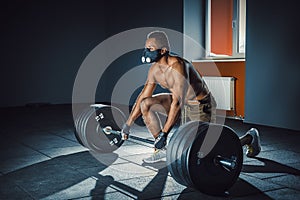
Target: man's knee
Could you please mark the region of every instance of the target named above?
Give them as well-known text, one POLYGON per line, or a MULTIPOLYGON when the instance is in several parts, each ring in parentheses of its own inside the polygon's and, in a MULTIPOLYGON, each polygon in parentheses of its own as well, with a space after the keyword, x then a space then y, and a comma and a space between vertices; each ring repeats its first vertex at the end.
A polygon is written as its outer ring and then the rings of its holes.
POLYGON ((140 107, 142 114, 144 114, 148 112, 153 104, 153 102, 152 97, 148 97, 144 99, 143 99, 140 105, 140 107))

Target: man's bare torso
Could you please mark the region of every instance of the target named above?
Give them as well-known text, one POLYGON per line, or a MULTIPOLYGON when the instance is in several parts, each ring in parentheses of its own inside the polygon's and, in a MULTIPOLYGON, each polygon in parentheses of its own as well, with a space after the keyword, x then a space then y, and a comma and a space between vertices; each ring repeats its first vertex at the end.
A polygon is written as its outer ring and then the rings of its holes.
POLYGON ((162 64, 154 63, 151 68, 149 72, 152 77, 154 82, 164 88, 169 90, 172 94, 176 94, 180 97, 183 92, 186 101, 191 100, 200 100, 208 94, 208 89, 203 79, 202 78, 192 65, 192 64, 181 58, 176 56, 169 56, 166 64, 162 64), (178 82, 180 82, 179 79, 183 79, 186 85, 181 87, 175 87, 178 82))

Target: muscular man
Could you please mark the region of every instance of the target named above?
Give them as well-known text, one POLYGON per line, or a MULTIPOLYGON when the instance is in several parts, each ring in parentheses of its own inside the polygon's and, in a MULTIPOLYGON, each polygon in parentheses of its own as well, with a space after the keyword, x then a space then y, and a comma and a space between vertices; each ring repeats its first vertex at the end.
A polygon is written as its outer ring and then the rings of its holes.
MULTIPOLYGON (((170 45, 166 34, 161 31, 155 31, 148 34, 142 59, 142 63, 152 63, 148 73, 147 80, 143 88, 136 101, 128 119, 124 125, 122 131, 122 136, 125 141, 130 133, 130 127, 141 114, 148 129, 155 139, 154 145, 155 149, 154 154, 142 161, 147 163, 152 163, 163 160, 166 155, 166 143, 168 134, 176 122, 180 115, 182 110, 186 107, 196 109, 198 115, 187 115, 194 120, 198 120, 215 123, 216 121, 216 103, 206 84, 200 75, 189 62, 182 58, 170 54, 170 45), (164 88, 168 89, 171 93, 165 93, 153 95, 155 89, 157 84, 164 88), (166 123, 162 123, 156 113, 162 113, 167 115, 166 123)), ((256 156, 260 151, 260 144, 258 131, 255 129, 250 129, 244 136, 240 138, 242 145, 247 145, 247 150, 246 155, 250 157, 256 156)))

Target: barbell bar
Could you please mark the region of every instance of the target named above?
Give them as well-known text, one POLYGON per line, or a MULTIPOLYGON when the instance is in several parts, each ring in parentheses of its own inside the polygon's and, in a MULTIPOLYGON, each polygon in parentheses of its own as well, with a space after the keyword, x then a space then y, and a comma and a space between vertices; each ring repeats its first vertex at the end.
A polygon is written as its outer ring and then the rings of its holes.
MULTIPOLYGON (((223 169, 230 170, 234 170, 236 168, 237 164, 237 158, 233 156, 230 158, 226 158, 219 155, 217 155, 214 159, 215 166, 216 165, 220 165, 225 168, 223 169)), ((108 126, 107 126, 102 129, 104 133, 108 135, 112 134, 121 135, 121 131, 117 131, 112 129, 112 127, 108 126)), ((139 141, 138 137, 133 136, 129 136, 132 138, 132 137, 138 139, 139 141)))

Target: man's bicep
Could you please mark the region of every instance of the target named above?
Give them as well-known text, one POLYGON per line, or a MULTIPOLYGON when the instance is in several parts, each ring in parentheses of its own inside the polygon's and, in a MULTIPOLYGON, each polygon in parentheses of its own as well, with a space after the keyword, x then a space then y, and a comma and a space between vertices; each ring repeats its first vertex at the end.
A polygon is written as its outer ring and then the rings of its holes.
POLYGON ((155 70, 153 65, 152 65, 149 70, 148 73, 147 77, 146 84, 156 84, 156 82, 154 74, 154 70, 155 70))
POLYGON ((148 97, 152 96, 153 93, 156 87, 156 84, 154 83, 145 82, 147 83, 144 85, 143 92, 143 97, 146 98, 144 97, 148 97))

